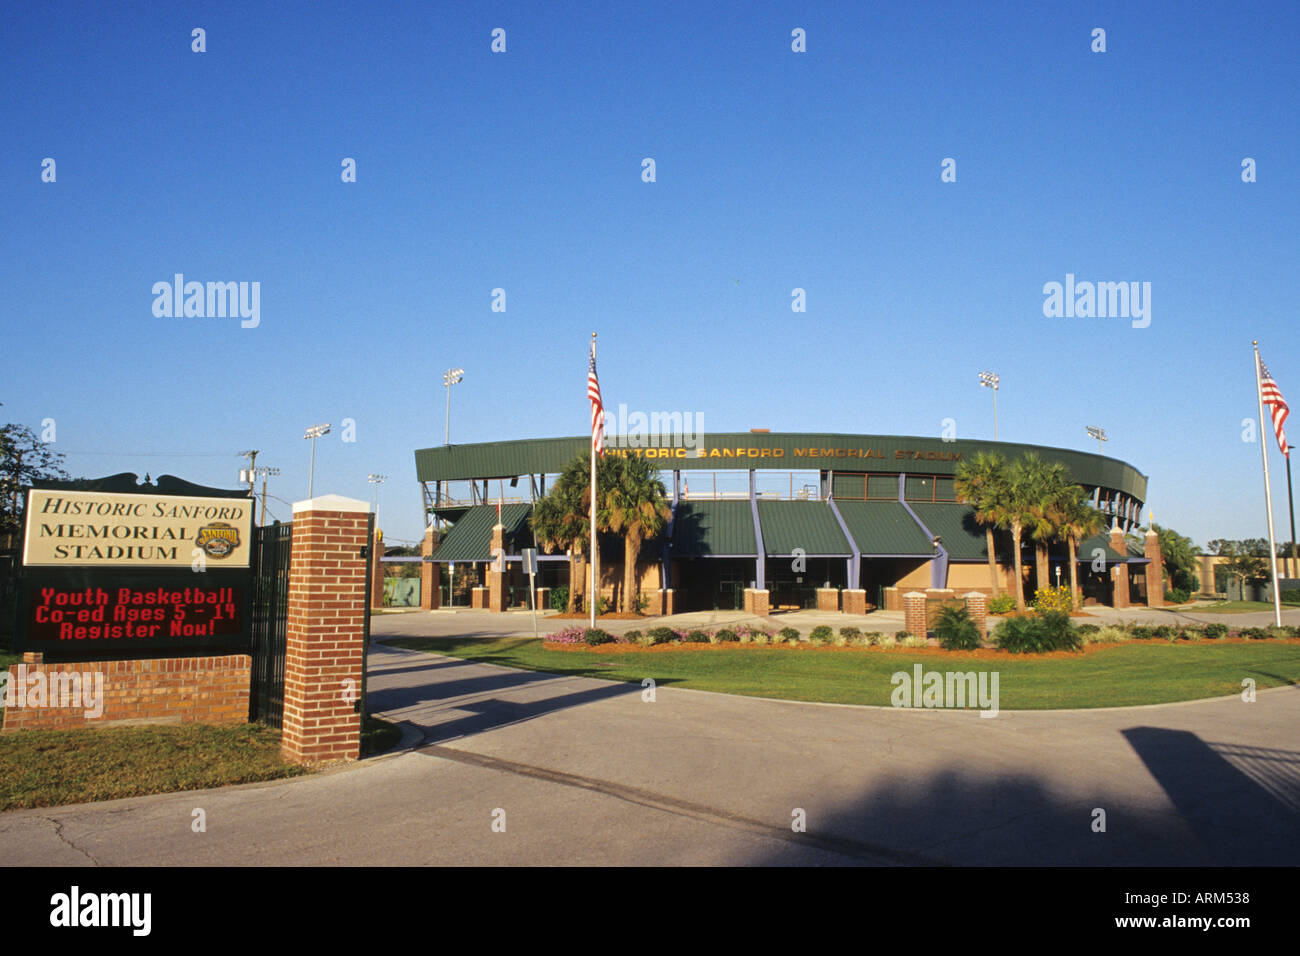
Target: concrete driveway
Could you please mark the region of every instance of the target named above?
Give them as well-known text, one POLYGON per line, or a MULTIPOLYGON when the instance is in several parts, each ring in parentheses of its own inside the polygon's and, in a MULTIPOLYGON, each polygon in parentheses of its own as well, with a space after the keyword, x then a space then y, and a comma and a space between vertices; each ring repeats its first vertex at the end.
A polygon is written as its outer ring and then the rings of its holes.
MULTIPOLYGON (((1300 755, 1295 728, 1300 713, 1300 688, 1263 691, 1253 704, 1235 698, 1153 707, 1067 712, 1007 712, 988 720, 973 712, 902 710, 779 702, 658 686, 652 703, 637 685, 534 673, 377 646, 371 649, 370 703, 376 714, 407 723, 410 750, 299 780, 0 815, 6 864, 198 865, 315 864, 646 864, 1293 865, 1300 861, 1300 755), (192 810, 206 810, 207 833, 191 832, 192 810)), ((376 639, 419 632, 431 615, 385 615, 372 622, 376 639)))

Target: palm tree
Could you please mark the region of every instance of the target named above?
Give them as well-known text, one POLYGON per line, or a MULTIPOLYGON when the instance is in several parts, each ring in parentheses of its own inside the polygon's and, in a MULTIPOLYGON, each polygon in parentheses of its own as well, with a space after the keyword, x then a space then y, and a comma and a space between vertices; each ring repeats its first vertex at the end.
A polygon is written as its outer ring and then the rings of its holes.
POLYGON ((611 531, 622 535, 624 543, 624 581, 622 591, 623 612, 631 613, 636 610, 638 586, 636 566, 642 543, 662 533, 671 515, 666 489, 656 470, 643 457, 612 458, 614 465, 608 469, 609 484, 602 490, 603 504, 603 524, 611 531))
POLYGON ((1036 587, 1042 590, 1051 586, 1049 571, 1049 542, 1061 536, 1061 521, 1063 516, 1061 503, 1068 487, 1072 484, 1068 470, 1061 463, 1047 462, 1030 453, 1026 455, 1031 519, 1027 526, 1035 545, 1036 587))
POLYGON ((1078 582, 1077 565, 1077 547, 1080 542, 1100 532, 1105 527, 1104 516, 1089 504, 1088 495, 1080 485, 1071 484, 1065 490, 1060 503, 1061 520, 1058 525, 1066 538, 1068 548, 1071 582, 1072 602, 1075 609, 1080 608, 1082 603, 1078 582))
POLYGON ((958 498, 972 506, 977 521, 985 526, 989 569, 993 598, 1000 595, 999 577, 995 551, 994 528, 1001 523, 1001 506, 1006 496, 1006 465, 1001 456, 995 453, 978 452, 972 459, 964 460, 957 468, 955 487, 958 498))
POLYGON ((1023 581, 1022 537, 1026 527, 1033 527, 1038 518, 1037 506, 1039 502, 1043 462, 1032 452, 1008 464, 1005 495, 996 510, 1000 523, 1011 530, 1014 567, 1015 594, 1018 611, 1026 610, 1023 581))

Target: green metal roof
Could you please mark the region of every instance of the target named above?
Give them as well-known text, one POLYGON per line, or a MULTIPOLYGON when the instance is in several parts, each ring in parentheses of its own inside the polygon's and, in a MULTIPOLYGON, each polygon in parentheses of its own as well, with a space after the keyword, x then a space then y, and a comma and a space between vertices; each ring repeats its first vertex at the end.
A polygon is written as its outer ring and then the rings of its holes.
POLYGON ((896 501, 849 501, 836 500, 836 505, 863 556, 882 555, 898 555, 932 557, 935 553, 932 543, 904 507, 896 501))
MULTIPOLYGON (((441 562, 460 561, 486 561, 491 559, 491 532, 497 521, 496 505, 472 507, 447 531, 434 555, 434 560, 441 562)), ((508 552, 531 543, 531 531, 526 524, 532 505, 513 503, 502 506, 501 520, 504 528, 508 552)))
POLYGON ((1121 555, 1112 548, 1110 541, 1110 533, 1106 531, 1084 541, 1078 547, 1078 561, 1090 561, 1094 559, 1094 550, 1098 548, 1102 549, 1105 555, 1105 560, 1108 564, 1117 562, 1132 561, 1139 563, 1147 560, 1143 551, 1126 542, 1126 553, 1121 555))
POLYGON ((969 505, 910 502, 910 506, 932 534, 940 536, 942 546, 953 560, 988 560, 985 528, 975 520, 974 510, 969 505))
MULTIPOLYGON (((662 436, 646 436, 636 447, 620 447, 614 435, 607 444, 607 454, 633 454, 649 458, 663 470, 771 469, 788 471, 795 469, 952 475, 959 463, 979 451, 997 452, 1009 460, 1031 451, 1050 461, 1062 462, 1077 483, 1121 491, 1144 502, 1148 479, 1129 464, 1112 458, 1070 449, 976 440, 944 441, 934 437, 811 433, 781 433, 719 432, 690 437, 695 447, 682 447, 682 435, 676 441, 662 436)), ((589 449, 589 438, 584 436, 443 446, 415 451, 417 481, 513 477, 518 475, 559 473, 566 462, 589 449)))
POLYGON ((835 555, 850 556, 852 551, 829 505, 821 501, 767 501, 759 500, 758 511, 765 551, 769 555, 791 555, 797 547, 808 555, 835 555))
POLYGON ((749 500, 699 500, 679 502, 673 524, 671 553, 673 557, 719 556, 727 555, 757 556, 757 548, 749 500))

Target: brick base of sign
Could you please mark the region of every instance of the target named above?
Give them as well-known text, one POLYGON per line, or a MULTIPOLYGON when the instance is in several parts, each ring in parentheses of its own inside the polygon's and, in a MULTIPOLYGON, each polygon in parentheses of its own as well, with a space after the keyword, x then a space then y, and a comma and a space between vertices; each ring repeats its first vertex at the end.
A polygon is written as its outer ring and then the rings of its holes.
POLYGON ((247 654, 227 656, 84 662, 26 662, 9 666, 8 694, 15 705, 4 708, 3 733, 29 729, 65 729, 143 724, 172 724, 195 723, 229 725, 248 722, 251 659, 247 654))
POLYGON ((489 589, 486 587, 476 587, 471 589, 471 607, 474 609, 487 609, 489 601, 489 589))
POLYGON ((862 589, 845 589, 842 593, 843 612, 847 614, 856 614, 860 615, 866 613, 866 591, 862 589))

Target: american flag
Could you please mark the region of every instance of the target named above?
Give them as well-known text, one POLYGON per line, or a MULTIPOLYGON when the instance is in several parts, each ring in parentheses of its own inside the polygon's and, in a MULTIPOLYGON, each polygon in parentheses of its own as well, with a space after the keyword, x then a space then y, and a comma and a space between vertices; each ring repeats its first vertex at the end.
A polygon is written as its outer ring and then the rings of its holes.
POLYGON ((605 417, 596 368, 595 348, 593 343, 590 356, 588 383, 588 397, 591 403, 592 445, 594 453, 603 456, 604 421, 605 417))
POLYGON ((1261 382, 1261 400, 1270 407, 1271 416, 1277 440, 1282 453, 1289 456, 1289 449, 1284 430, 1284 424, 1289 414, 1289 408, 1283 397, 1279 388, 1261 358, 1260 362, 1261 382))

